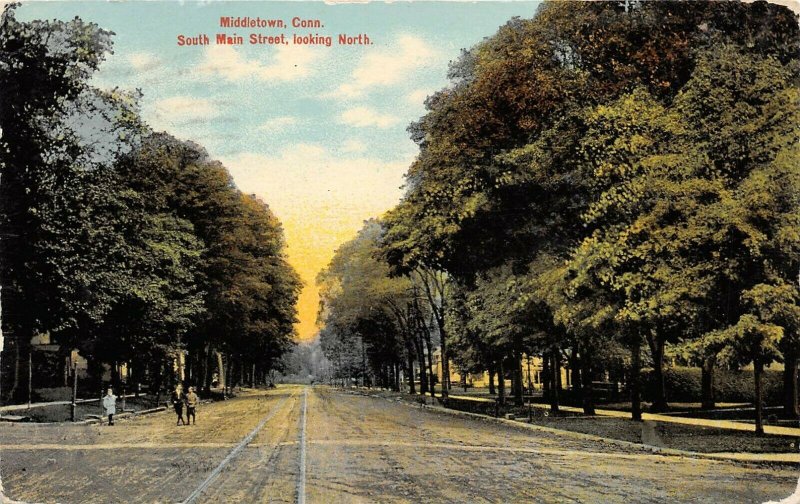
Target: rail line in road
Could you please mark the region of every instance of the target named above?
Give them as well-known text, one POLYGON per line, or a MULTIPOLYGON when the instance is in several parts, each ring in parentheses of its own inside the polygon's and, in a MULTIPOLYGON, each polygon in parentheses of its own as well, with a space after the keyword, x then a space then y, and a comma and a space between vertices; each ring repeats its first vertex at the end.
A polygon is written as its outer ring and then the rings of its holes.
POLYGON ((297 504, 305 504, 306 500, 306 427, 307 409, 308 387, 304 388, 303 403, 301 418, 300 441, 299 440, 300 450, 300 465, 298 477, 297 492, 297 504))
MULTIPOLYGON (((603 451, 538 448, 454 443, 443 443, 426 441, 414 442, 370 440, 330 439, 308 441, 302 445, 303 449, 306 445, 317 446, 335 446, 351 448, 408 448, 428 450, 445 450, 467 452, 479 452, 506 453, 584 458, 594 458, 628 460, 635 460, 650 459, 663 460, 667 455, 660 453, 643 450, 639 453, 618 453, 603 451)), ((724 463, 725 453, 711 453, 717 458, 703 457, 708 459, 709 463, 724 463)), ((278 444, 281 446, 291 446, 300 445, 300 441, 286 441, 278 444)), ((682 458, 693 458, 687 455, 682 458)))
POLYGON ((279 502, 290 504, 301 502, 472 502, 477 494, 482 500, 496 502, 574 501, 579 502, 763 502, 790 494, 797 485, 797 468, 780 465, 734 464, 713 459, 666 456, 628 446, 613 446, 595 440, 563 436, 410 407, 404 404, 339 393, 320 387, 291 386, 267 393, 253 391, 236 400, 210 404, 196 430, 176 428, 167 415, 121 422, 117 428, 68 424, 56 429, 23 424, 0 428, 0 447, 3 457, 3 483, 8 494, 26 502, 279 502), (458 465, 457 476, 447 469, 452 462, 458 465))
POLYGON ((293 394, 283 399, 274 407, 270 411, 252 431, 237 445, 233 449, 208 476, 186 499, 182 501, 182 504, 190 504, 195 502, 203 493, 217 478, 221 472, 256 436, 261 431, 268 421, 272 419, 283 407, 289 400, 295 398, 297 394, 293 394))

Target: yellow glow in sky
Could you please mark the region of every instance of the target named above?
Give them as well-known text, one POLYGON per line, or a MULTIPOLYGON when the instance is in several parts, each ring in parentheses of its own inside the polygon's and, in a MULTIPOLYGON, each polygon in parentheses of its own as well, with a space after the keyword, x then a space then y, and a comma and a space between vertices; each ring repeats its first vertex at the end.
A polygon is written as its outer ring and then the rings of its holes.
POLYGON ((245 193, 254 193, 265 200, 284 225, 289 263, 297 270, 305 285, 298 302, 299 320, 297 328, 300 341, 311 340, 317 334, 316 317, 320 297, 315 282, 316 274, 329 263, 337 247, 354 236, 366 219, 379 216, 396 204, 402 195, 403 174, 411 162, 389 163, 369 158, 369 153, 352 156, 330 151, 316 145, 298 144, 288 147, 275 156, 247 154, 223 160, 239 188, 245 193))

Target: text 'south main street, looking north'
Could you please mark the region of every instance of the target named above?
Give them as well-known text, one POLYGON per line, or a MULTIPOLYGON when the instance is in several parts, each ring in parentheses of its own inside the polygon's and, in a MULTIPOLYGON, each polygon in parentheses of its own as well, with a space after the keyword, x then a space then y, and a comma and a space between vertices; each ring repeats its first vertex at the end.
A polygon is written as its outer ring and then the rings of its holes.
MULTIPOLYGON (((331 47, 335 41, 337 45, 372 45, 373 41, 367 33, 350 34, 340 33, 334 36, 315 33, 254 33, 241 34, 236 32, 225 32, 210 35, 206 33, 188 34, 180 34, 176 36, 176 42, 179 47, 200 46, 217 45, 307 45, 331 47)), ((324 29, 325 25, 320 19, 294 16, 288 23, 282 19, 245 16, 241 17, 221 16, 219 23, 220 28, 232 29, 275 29, 279 30, 298 29, 324 29)))

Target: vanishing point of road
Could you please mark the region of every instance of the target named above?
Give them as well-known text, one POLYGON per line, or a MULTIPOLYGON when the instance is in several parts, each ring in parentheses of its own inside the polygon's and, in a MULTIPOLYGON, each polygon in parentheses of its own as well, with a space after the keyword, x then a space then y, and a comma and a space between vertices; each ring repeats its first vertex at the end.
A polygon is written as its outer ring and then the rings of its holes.
POLYGON ((174 426, 174 416, 161 413, 118 422, 115 426, 72 424, 51 425, 7 424, 0 426, 0 469, 6 495, 23 502, 96 503, 122 502, 209 503, 339 503, 500 502, 551 503, 574 502, 605 503, 759 503, 791 494, 797 482, 796 467, 755 465, 666 455, 551 433, 531 431, 489 421, 446 414, 402 403, 338 391, 325 387, 286 386, 268 392, 257 391, 226 401, 206 405, 199 410, 197 426, 174 426))

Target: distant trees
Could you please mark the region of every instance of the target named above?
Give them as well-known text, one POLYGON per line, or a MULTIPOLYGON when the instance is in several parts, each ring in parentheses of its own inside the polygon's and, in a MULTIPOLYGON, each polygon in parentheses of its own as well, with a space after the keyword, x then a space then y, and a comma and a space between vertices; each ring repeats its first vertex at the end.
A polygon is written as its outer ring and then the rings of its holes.
MULTIPOLYGON (((684 350, 703 367, 704 383, 710 384, 715 364, 754 365, 756 391, 762 366, 775 360, 786 362, 786 413, 797 415, 797 327, 800 209, 798 58, 798 19, 786 8, 762 2, 688 3, 669 2, 546 2, 532 20, 512 19, 495 34, 463 53, 450 69, 451 84, 426 100, 426 114, 408 129, 421 150, 408 172, 406 197, 383 220, 382 256, 395 274, 412 278, 416 267, 441 275, 443 308, 442 351, 470 370, 517 371, 520 351, 541 353, 549 372, 568 360, 587 412, 593 410, 592 383, 595 374, 626 349, 624 364, 636 418, 640 415, 638 378, 643 356, 660 386, 652 410, 667 409, 663 372, 667 347, 684 350)), ((761 429, 761 399, 757 399, 757 429, 761 429)), ((709 385, 705 404, 714 403, 709 385)))
POLYGON ((209 385, 212 376, 208 369, 214 351, 222 352, 237 365, 233 376, 239 381, 243 372, 251 373, 254 364, 263 372, 267 372, 290 346, 296 317, 295 304, 300 288, 300 279, 286 262, 283 250, 285 245, 281 226, 266 204, 253 195, 242 194, 236 189, 228 172, 221 164, 208 158, 206 152, 198 146, 177 140, 165 133, 154 133, 144 138, 138 148, 120 162, 120 169, 137 190, 153 195, 153 205, 185 217, 205 245, 205 249, 199 258, 199 270, 195 282, 203 297, 204 312, 183 342, 194 358, 190 363, 198 373, 198 381, 209 385))
POLYGON ((13 365, 4 371, 5 393, 18 397, 24 377, 19 362, 26 357, 31 336, 48 331, 66 352, 77 347, 98 372, 100 363, 128 362, 143 379, 145 370, 158 386, 167 362, 178 351, 189 350, 191 380, 209 385, 211 352, 223 351, 242 376, 268 370, 291 344, 300 279, 285 261, 282 228, 265 203, 237 190, 224 167, 210 159, 202 148, 150 130, 138 115, 137 94, 95 89, 88 81, 112 47, 112 34, 82 20, 17 22, 13 4, 5 8, 0 25, 0 128, 0 279, 2 283, 3 328, 13 365))
POLYGON ((319 274, 317 281, 320 287, 321 299, 320 319, 326 326, 320 335, 322 347, 340 379, 360 378, 364 383, 370 383, 373 376, 382 387, 399 389, 399 369, 408 371, 421 354, 417 349, 411 285, 406 279, 389 277, 389 266, 377 257, 382 228, 376 220, 369 220, 353 240, 342 245, 337 251, 329 266, 319 274))

